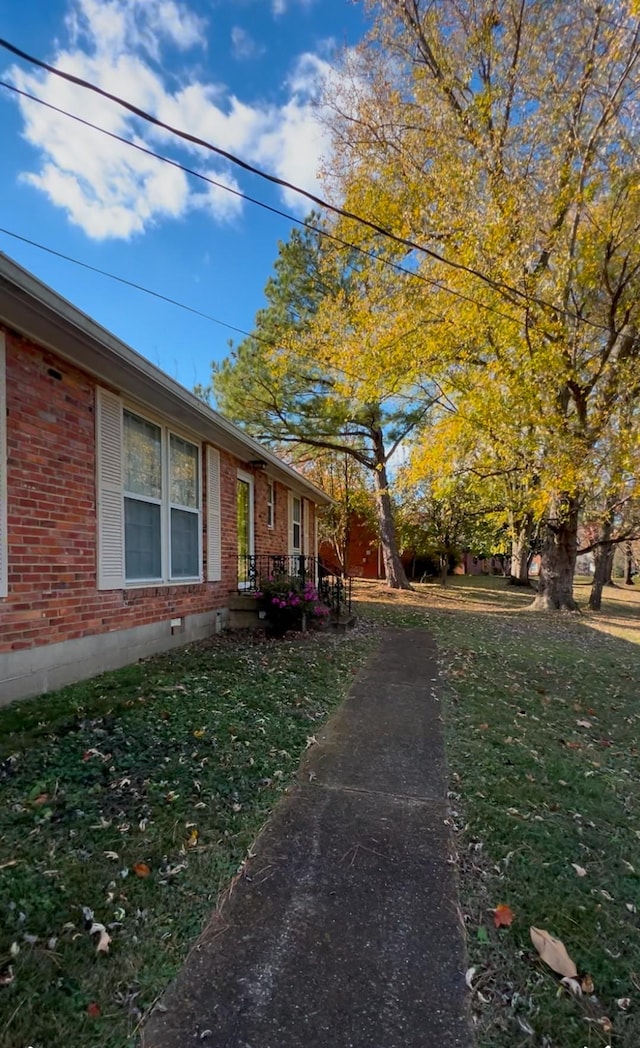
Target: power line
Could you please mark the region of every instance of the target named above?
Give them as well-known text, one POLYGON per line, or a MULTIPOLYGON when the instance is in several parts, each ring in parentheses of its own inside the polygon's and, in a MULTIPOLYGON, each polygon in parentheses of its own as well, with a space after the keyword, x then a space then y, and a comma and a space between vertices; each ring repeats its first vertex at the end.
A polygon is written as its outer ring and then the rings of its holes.
POLYGON ((0 226, 1 233, 46 252, 61 259, 140 291, 196 315, 213 323, 272 346, 274 344, 241 328, 221 320, 186 304, 122 277, 86 263, 0 226))
MULTIPOLYGON (((109 272, 49 247, 5 228, 0 227, 0 233, 22 242, 68 262, 132 288, 198 316, 206 320, 245 336, 272 349, 278 349, 278 344, 274 339, 269 339, 229 323, 177 300, 113 273, 109 272)), ((357 378, 357 375, 332 362, 331 367, 351 378, 357 378)), ((409 333, 415 333, 416 329, 409 333)), ((419 327, 424 325, 423 321, 419 327)))
MULTIPOLYGON (((484 282, 494 290, 506 293, 526 302, 532 302, 572 319, 583 320, 578 315, 543 299, 528 294, 504 282, 495 280, 480 270, 444 256, 432 249, 394 233, 390 230, 370 220, 331 203, 316 195, 277 176, 263 170, 235 155, 199 137, 165 122, 123 98, 105 90, 87 80, 59 69, 31 55, 0 37, 0 46, 21 59, 62 79, 92 92, 115 103, 141 119, 188 142, 213 152, 246 171, 306 198, 316 205, 341 217, 351 220, 404 247, 425 255, 449 267, 466 273, 484 282)), ((604 326, 586 322, 605 331, 604 326)))
POLYGON ((43 106, 80 124, 186 173, 280 217, 285 218, 297 225, 358 253, 407 276, 411 277, 512 322, 519 325, 519 319, 509 315, 498 308, 450 287, 442 282, 426 276, 365 248, 354 244, 325 229, 312 224, 240 191, 136 142, 100 126, 88 120, 52 104, 38 96, 25 91, 1 79, 0 86, 18 95, 43 106))

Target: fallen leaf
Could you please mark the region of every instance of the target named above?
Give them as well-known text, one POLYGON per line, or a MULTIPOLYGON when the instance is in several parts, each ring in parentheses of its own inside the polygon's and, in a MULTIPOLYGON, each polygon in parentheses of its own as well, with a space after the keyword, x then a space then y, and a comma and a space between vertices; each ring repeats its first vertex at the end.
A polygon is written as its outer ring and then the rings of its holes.
POLYGON ((151 871, 149 866, 143 862, 138 862, 132 867, 133 871, 137 876, 141 878, 145 878, 149 876, 151 871))
POLYGON ((568 954, 562 941, 552 936, 548 931, 531 926, 530 931, 531 940, 541 959, 554 971, 564 977, 572 979, 577 978, 577 969, 575 964, 568 954))
POLYGON ((14 981, 14 977, 13 970, 11 966, 10 966, 0 973, 0 986, 5 986, 10 985, 14 981))
POLYGON ((467 986, 470 990, 473 989, 472 982, 476 971, 476 967, 470 967, 466 972, 465 977, 465 981, 467 986))
POLYGON ((517 1017, 520 1028, 522 1029, 524 1033, 530 1036, 534 1036, 535 1032, 533 1028, 525 1018, 519 1015, 517 1017))
POLYGON ((631 999, 627 997, 625 998, 620 998, 616 1000, 618 1007, 623 1011, 627 1011, 631 1004, 631 999))
POLYGON ((586 973, 581 980, 581 985, 583 992, 589 996, 595 992, 595 988, 593 980, 590 974, 586 973))
POLYGON ((489 728, 489 724, 485 722, 478 725, 478 730, 482 730, 483 731, 488 729, 489 728))
POLYGON ((503 927, 508 927, 512 924, 514 917, 514 913, 508 905, 504 904, 499 904, 494 911, 494 923, 496 928, 503 927))
POLYGON ((101 923, 94 922, 89 930, 89 934, 92 935, 97 933, 99 936, 99 940, 96 949, 96 953, 109 953, 109 946, 112 940, 105 928, 101 923))
POLYGON ((564 743, 566 748, 575 749, 582 749, 582 743, 570 741, 564 743))
POLYGON ((95 1002, 91 1002, 87 1007, 87 1015, 91 1018, 96 1018, 100 1016, 101 1012, 99 1005, 95 1002))
POLYGON ((583 992, 581 984, 577 979, 568 977, 561 978, 561 984, 568 988, 576 997, 581 997, 583 992))
POLYGON ((592 727, 592 723, 588 720, 584 719, 580 719, 576 721, 577 726, 583 727, 586 728, 590 728, 592 727))
POLYGON ((42 805, 46 803, 51 799, 49 794, 45 793, 41 793, 33 799, 33 804, 38 806, 42 805))
POLYGON ((193 732, 194 737, 197 738, 201 738, 206 734, 205 729, 198 729, 193 732))
POLYGON ((578 877, 585 877, 587 874, 587 870, 583 867, 575 863, 571 863, 571 865, 574 869, 578 877))
POLYGON ((189 837, 186 843, 187 847, 191 848, 196 847, 198 843, 199 833, 198 829, 192 829, 189 837))

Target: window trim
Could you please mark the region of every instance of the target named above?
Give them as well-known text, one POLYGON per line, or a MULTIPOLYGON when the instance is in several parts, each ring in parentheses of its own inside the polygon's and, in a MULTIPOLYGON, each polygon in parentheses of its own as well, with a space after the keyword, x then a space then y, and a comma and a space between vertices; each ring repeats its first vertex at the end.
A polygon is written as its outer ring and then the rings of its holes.
POLYGON ((275 481, 268 478, 267 481, 267 528, 271 530, 275 529, 275 516, 276 496, 275 481))
MULTIPOLYGON (((176 429, 168 422, 134 406, 129 400, 123 399, 123 421, 126 412, 154 425, 160 430, 161 495, 159 500, 145 495, 126 494, 124 476, 123 479, 123 515, 125 510, 125 498, 134 498, 141 502, 149 502, 160 506, 160 560, 161 574, 156 578, 127 578, 127 537, 125 533, 124 558, 124 566, 125 589, 143 588, 147 586, 187 586, 202 582, 202 444, 176 429), (179 575, 174 578, 171 574, 171 512, 173 504, 171 500, 171 434, 198 448, 197 476, 198 480, 198 573, 194 575, 179 575)), ((125 433, 123 433, 123 466, 125 459, 125 433)), ((184 508, 177 505, 173 508, 184 508)))
POLYGON ((291 496, 291 554, 295 556, 303 554, 303 500, 301 496, 297 496, 292 491, 291 496), (294 508, 297 501, 300 508, 299 521, 295 521, 294 508), (295 529, 297 525, 299 536, 299 543, 296 547, 295 540, 295 529))
MULTIPOLYGON (((159 428, 161 443, 161 496, 159 500, 153 497, 127 492, 124 487, 124 475, 122 480, 123 520, 124 520, 124 498, 130 498, 160 506, 161 577, 153 578, 129 578, 126 574, 126 532, 123 536, 123 581, 125 589, 165 586, 192 585, 203 581, 203 488, 202 473, 203 455, 202 444, 162 419, 123 398, 121 402, 122 419, 125 411, 159 428), (194 575, 171 577, 171 512, 172 508, 191 511, 198 519, 198 573, 194 575), (197 508, 180 506, 171 502, 170 441, 171 434, 196 448, 198 453, 197 468, 198 502, 197 508)), ((126 439, 123 426, 122 460, 124 473, 124 443, 126 439)))

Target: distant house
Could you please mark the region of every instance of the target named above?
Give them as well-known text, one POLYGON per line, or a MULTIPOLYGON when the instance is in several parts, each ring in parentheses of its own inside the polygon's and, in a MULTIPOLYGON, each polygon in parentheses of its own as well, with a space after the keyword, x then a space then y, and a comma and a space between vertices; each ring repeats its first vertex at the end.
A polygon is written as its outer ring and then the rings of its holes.
POLYGON ((18 265, 0 253, 0 703, 39 693, 212 633, 227 624, 230 604, 239 590, 255 588, 257 578, 275 563, 296 572, 316 558, 316 508, 332 500, 309 481, 18 265))

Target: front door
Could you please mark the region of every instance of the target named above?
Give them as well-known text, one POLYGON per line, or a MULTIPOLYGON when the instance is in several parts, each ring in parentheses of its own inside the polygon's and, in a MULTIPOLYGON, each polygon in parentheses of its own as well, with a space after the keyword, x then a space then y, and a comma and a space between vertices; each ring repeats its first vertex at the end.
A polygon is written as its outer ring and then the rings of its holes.
POLYGON ((236 495, 237 513, 238 581, 239 588, 249 588, 251 575, 255 574, 252 562, 254 551, 253 500, 253 480, 250 475, 239 472, 237 479, 237 491, 236 495))

